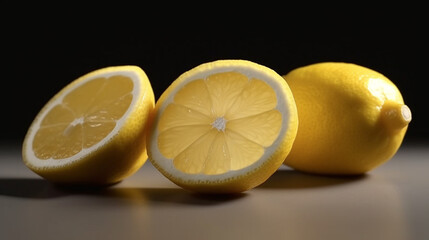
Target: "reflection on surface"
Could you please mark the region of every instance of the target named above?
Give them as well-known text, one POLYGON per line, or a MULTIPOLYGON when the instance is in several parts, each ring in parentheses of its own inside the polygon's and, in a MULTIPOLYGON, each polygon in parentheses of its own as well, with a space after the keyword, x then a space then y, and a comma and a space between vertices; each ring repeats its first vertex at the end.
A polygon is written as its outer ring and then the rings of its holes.
POLYGON ((289 189, 312 188, 330 186, 349 183, 365 179, 368 175, 348 176, 328 176, 322 175, 308 174, 293 170, 289 169, 279 169, 265 182, 257 188, 289 189))
MULTIPOLYGON (((293 239, 399 239, 409 239, 408 228, 404 213, 404 208, 400 193, 393 184, 376 175, 367 174, 359 177, 335 177, 319 175, 306 174, 291 170, 279 170, 273 177, 259 187, 257 190, 281 193, 282 202, 281 213, 273 212, 269 213, 275 218, 281 217, 285 229, 284 236, 293 239)), ((260 211, 267 211, 261 208, 260 211)))
MULTIPOLYGON (((402 195, 397 186, 380 174, 368 174, 357 177, 336 177, 306 174, 288 169, 282 169, 277 172, 262 185, 245 193, 233 195, 201 195, 161 182, 162 178, 152 181, 156 176, 146 172, 140 176, 111 186, 98 188, 66 187, 54 185, 43 179, 37 178, 0 178, 0 206, 14 206, 14 208, 3 207, 2 214, 8 217, 8 223, 24 223, 26 227, 26 236, 36 235, 43 236, 46 224, 51 225, 51 235, 61 235, 66 230, 69 237, 77 239, 82 231, 88 239, 95 239, 103 228, 106 236, 118 239, 167 239, 173 235, 181 239, 198 239, 202 236, 214 236, 219 239, 350 239, 381 239, 398 240, 409 239, 409 228, 404 211, 402 195), (35 216, 44 221, 34 221, 35 216)), ((7 230, 6 234, 16 234, 11 230, 7 230)))
POLYGON ((347 178, 305 174, 285 168, 277 172, 261 186, 239 195, 210 196, 191 193, 181 189, 164 178, 152 165, 147 164, 137 173, 119 184, 104 188, 62 188, 45 181, 25 168, 19 154, 10 155, 0 152, 0 202, 0 239, 147 239, 200 239, 272 239, 387 240, 418 240, 429 239, 427 202, 429 202, 428 187, 428 149, 426 145, 418 148, 406 148, 399 152, 389 163, 361 177, 347 178))

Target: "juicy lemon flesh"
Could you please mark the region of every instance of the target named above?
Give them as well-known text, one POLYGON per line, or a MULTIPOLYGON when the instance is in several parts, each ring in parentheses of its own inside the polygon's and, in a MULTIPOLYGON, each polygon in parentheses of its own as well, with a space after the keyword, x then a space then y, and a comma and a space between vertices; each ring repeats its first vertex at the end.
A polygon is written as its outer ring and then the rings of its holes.
POLYGON ((282 114, 276 109, 277 98, 273 89, 266 83, 260 79, 250 78, 239 72, 230 71, 212 74, 203 79, 197 79, 188 83, 176 93, 172 102, 168 104, 160 117, 158 128, 159 134, 157 143, 160 151, 164 157, 172 160, 175 167, 183 173, 213 175, 244 168, 255 162, 264 154, 265 148, 271 145, 279 135, 282 124, 282 114))
POLYGON ((122 117, 130 106, 132 99, 133 81, 127 76, 116 75, 108 78, 102 77, 91 80, 80 86, 65 96, 59 104, 55 106, 49 111, 41 122, 40 127, 34 138, 32 146, 35 156, 41 159, 65 159, 73 156, 85 149, 89 148, 103 139, 113 130, 116 125, 116 121, 122 117))

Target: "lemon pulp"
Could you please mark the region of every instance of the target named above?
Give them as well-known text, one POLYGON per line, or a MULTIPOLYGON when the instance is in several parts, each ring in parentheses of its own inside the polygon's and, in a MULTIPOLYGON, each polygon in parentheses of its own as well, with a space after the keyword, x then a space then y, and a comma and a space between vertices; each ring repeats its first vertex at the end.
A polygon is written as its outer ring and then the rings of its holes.
POLYGON ((214 73, 203 79, 197 79, 188 83, 176 93, 172 102, 168 104, 160 117, 158 127, 159 135, 157 144, 162 156, 172 160, 175 167, 184 173, 214 175, 244 168, 255 162, 264 154, 265 148, 271 145, 279 135, 282 124, 282 114, 276 109, 277 98, 273 89, 265 82, 256 78, 250 78, 239 72, 229 71, 231 72, 214 73))
POLYGON ((117 122, 125 113, 129 107, 132 101, 133 81, 129 77, 120 75, 109 77, 100 77, 87 82, 69 93, 47 113, 41 122, 38 130, 35 135, 32 147, 36 157, 40 159, 65 159, 73 156, 85 149, 91 147, 106 137, 115 127, 117 122))

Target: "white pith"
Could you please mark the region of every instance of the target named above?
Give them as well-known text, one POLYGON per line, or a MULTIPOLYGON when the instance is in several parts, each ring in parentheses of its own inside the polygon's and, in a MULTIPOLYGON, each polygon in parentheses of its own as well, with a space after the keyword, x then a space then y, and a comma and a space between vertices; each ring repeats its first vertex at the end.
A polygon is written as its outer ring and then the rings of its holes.
POLYGON ((217 117, 213 123, 211 124, 213 128, 218 129, 216 130, 224 132, 226 127, 226 124, 227 120, 223 117, 217 117))
MULTIPOLYGON (((266 159, 273 155, 287 132, 289 125, 290 117, 288 105, 286 96, 284 96, 283 87, 279 83, 279 81, 284 81, 282 77, 275 74, 269 70, 261 70, 259 66, 255 68, 251 68, 250 66, 241 66, 237 64, 231 64, 206 71, 192 72, 186 76, 186 80, 179 83, 170 93, 168 97, 159 108, 154 122, 158 122, 161 114, 169 104, 173 102, 173 99, 177 92, 187 84, 194 80, 200 79, 204 79, 208 76, 217 73, 232 71, 239 72, 247 76, 249 80, 255 78, 262 80, 269 84, 275 92, 278 101, 276 108, 282 115, 282 127, 278 136, 271 146, 265 149, 265 151, 260 160, 240 170, 232 170, 225 173, 213 175, 197 174, 189 174, 176 169, 173 164, 173 160, 164 157, 159 151, 157 143, 157 137, 151 139, 153 140, 150 150, 153 156, 151 160, 156 166, 160 168, 172 177, 186 181, 193 182, 218 182, 244 175, 259 167, 264 163, 266 159)), ((224 130, 227 123, 225 119, 219 116, 212 124, 212 127, 220 131, 224 130)), ((159 136, 158 126, 156 124, 153 128, 153 136, 159 136)))
MULTIPOLYGON (((50 100, 37 115, 32 125, 27 134, 27 139, 26 144, 23 149, 25 152, 27 162, 37 168, 47 168, 58 167, 73 163, 73 162, 78 161, 100 148, 115 137, 132 111, 138 103, 137 100, 141 99, 140 94, 142 94, 140 90, 141 89, 140 76, 136 73, 130 70, 124 70, 120 71, 116 70, 111 70, 84 78, 80 79, 70 88, 65 87, 59 96, 50 100), (133 97, 129 107, 121 118, 116 121, 116 125, 112 131, 104 138, 99 142, 88 148, 84 148, 78 153, 68 158, 60 159, 39 159, 34 153, 32 147, 32 143, 36 133, 40 126, 41 122, 49 111, 54 107, 62 102, 63 98, 69 93, 78 87, 96 78, 108 78, 115 75, 122 75, 130 78, 133 82, 134 86, 131 94, 133 97)), ((73 121, 70 126, 76 125, 82 123, 83 119, 79 118, 73 121)))

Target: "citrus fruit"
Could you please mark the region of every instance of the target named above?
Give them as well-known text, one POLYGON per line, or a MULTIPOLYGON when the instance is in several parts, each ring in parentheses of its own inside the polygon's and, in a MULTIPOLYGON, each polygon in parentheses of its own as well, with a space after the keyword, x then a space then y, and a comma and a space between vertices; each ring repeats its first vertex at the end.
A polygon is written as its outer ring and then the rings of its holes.
POLYGON ((73 81, 61 90, 47 102, 37 115, 31 124, 24 139, 22 150, 23 161, 28 168, 44 178, 57 183, 70 184, 83 184, 100 185, 116 183, 138 170, 147 159, 145 144, 145 134, 148 118, 154 107, 154 94, 150 83, 144 71, 138 66, 113 66, 95 70, 73 81))
POLYGON ((238 193, 256 187, 270 177, 280 166, 289 152, 296 135, 298 122, 296 106, 291 91, 282 77, 270 68, 247 60, 235 59, 224 59, 203 63, 180 75, 162 94, 156 103, 153 120, 147 143, 147 148, 150 161, 161 173, 177 185, 192 191, 208 193, 238 193))
POLYGON ((387 77, 376 71, 353 63, 337 62, 321 62, 297 68, 283 76, 290 87, 296 102, 300 124, 294 145, 290 153, 286 159, 285 164, 298 170, 314 173, 347 175, 352 174, 363 174, 386 162, 396 153, 402 142, 411 118, 411 111, 405 104, 399 89, 387 77))

